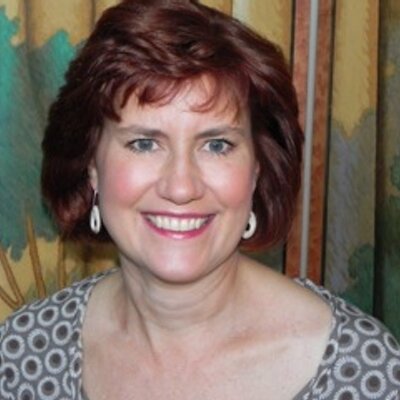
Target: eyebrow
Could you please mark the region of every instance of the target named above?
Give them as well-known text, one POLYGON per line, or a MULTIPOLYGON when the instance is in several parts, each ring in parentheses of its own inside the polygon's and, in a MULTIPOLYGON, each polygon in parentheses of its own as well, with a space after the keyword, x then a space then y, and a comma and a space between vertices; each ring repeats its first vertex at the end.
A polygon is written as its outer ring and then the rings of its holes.
MULTIPOLYGON (((133 134, 150 138, 167 137, 167 133, 159 129, 145 127, 137 124, 133 124, 126 127, 117 127, 116 130, 123 135, 128 134, 133 134)), ((233 132, 240 135, 244 135, 244 130, 242 127, 227 125, 222 125, 202 131, 196 134, 196 138, 203 139, 214 137, 233 132)))

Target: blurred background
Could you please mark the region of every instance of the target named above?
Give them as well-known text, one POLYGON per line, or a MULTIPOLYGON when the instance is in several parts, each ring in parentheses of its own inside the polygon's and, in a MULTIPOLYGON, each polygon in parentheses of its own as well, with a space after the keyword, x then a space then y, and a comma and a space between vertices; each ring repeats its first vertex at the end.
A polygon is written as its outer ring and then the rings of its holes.
MULTIPOLYGON (((378 317, 400 338, 400 22, 400 1, 394 0, 206 0, 205 4, 233 15, 281 46, 291 68, 299 96, 302 124, 307 134, 305 149, 303 192, 299 200, 298 214, 288 243, 256 257, 287 275, 308 277, 378 317)), ((62 242, 40 198, 39 186, 41 157, 40 145, 49 105, 55 97, 69 62, 88 35, 101 12, 117 0, 0 0, 0 321, 13 310, 32 299, 45 296, 73 281, 116 264, 112 247, 98 247, 62 242)))

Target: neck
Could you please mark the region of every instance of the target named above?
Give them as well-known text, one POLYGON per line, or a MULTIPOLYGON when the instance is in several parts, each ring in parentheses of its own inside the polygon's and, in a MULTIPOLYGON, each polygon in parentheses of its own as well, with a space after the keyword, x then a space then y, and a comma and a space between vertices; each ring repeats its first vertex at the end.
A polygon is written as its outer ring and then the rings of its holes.
POLYGON ((213 335, 217 332, 229 331, 235 316, 235 308, 239 291, 239 266, 241 265, 243 256, 237 253, 221 266, 200 279, 193 282, 181 284, 173 283, 167 283, 145 273, 141 269, 122 264, 122 277, 117 297, 118 312, 116 316, 120 329, 130 335, 137 336, 138 334, 147 340, 152 347, 170 346, 175 342, 181 345, 186 342, 192 346, 197 337, 202 339, 198 342, 205 342, 207 335, 213 335))

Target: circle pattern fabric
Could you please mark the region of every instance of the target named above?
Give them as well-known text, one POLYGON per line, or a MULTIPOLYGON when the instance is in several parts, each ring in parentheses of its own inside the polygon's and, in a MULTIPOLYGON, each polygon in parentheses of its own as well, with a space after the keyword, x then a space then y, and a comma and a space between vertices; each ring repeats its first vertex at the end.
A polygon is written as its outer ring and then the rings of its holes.
MULTIPOLYGON (((81 333, 87 304, 92 290, 96 283, 116 269, 112 269, 106 272, 95 275, 58 292, 48 298, 25 306, 9 317, 0 327, 0 400, 85 400, 82 384, 82 360, 83 354, 81 333)), ((315 376, 294 399, 296 400, 320 400, 324 399, 345 400, 371 399, 400 400, 400 347, 394 338, 381 323, 322 288, 307 280, 296 280, 297 283, 313 291, 331 306, 332 314, 332 323, 331 332, 323 358, 315 376)))
POLYGON ((295 399, 303 400, 332 399, 338 400, 391 399, 400 400, 400 347, 394 338, 379 321, 367 315, 357 308, 335 296, 325 289, 317 286, 308 280, 297 280, 297 282, 310 289, 326 300, 330 306, 333 314, 331 334, 322 362, 316 375, 295 399))
POLYGON ((82 345, 81 334, 84 317, 91 291, 98 281, 114 271, 114 269, 104 273, 95 275, 58 292, 46 299, 37 301, 20 309, 6 320, 0 327, 0 399, 21 400, 38 400, 81 399, 81 379, 82 345))

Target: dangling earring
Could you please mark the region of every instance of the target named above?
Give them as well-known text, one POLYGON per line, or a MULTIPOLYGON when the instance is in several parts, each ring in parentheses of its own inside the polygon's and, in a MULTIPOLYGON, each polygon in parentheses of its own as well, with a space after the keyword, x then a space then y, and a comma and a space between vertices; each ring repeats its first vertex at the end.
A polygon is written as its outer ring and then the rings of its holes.
POLYGON ((90 229, 91 229, 93 233, 97 234, 100 232, 101 228, 101 220, 100 211, 98 205, 97 206, 98 200, 98 194, 97 190, 95 190, 93 196, 92 208, 90 214, 90 229))
POLYGON ((257 226, 257 222, 255 213, 252 211, 251 210, 248 223, 245 230, 242 235, 242 238, 246 240, 253 236, 253 235, 255 232, 257 226))

